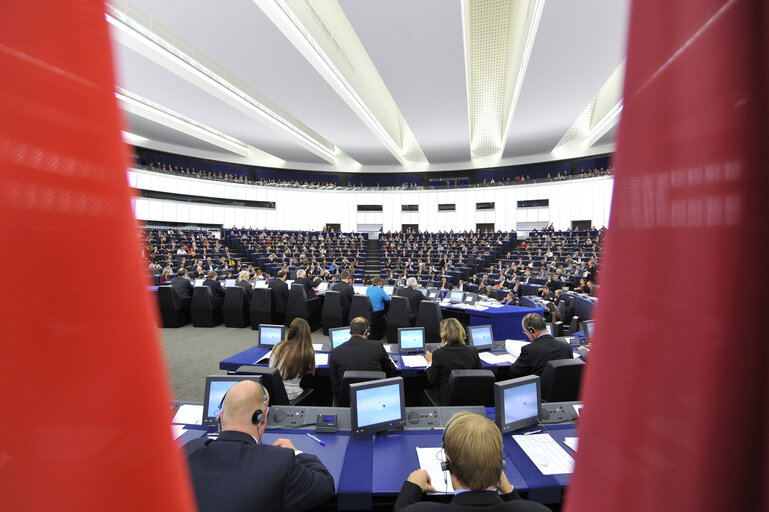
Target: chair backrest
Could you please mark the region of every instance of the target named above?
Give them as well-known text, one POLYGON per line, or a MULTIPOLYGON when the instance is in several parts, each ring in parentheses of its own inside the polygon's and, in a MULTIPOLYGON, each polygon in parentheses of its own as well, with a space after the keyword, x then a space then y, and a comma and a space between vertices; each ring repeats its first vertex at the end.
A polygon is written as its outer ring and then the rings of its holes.
POLYGON ((211 308, 211 302, 213 298, 213 293, 211 288, 207 286, 200 286, 194 288, 192 296, 191 305, 192 309, 204 308, 209 309, 211 308))
POLYGON ((233 372, 228 372, 228 374, 241 375, 261 375, 261 382, 269 394, 270 399, 269 402, 270 406, 275 405, 290 405, 290 403, 282 378, 278 369, 273 367, 269 367, 248 365, 243 365, 233 372))
POLYGON ((425 328, 425 343, 440 343, 440 324, 443 318, 439 303, 425 300, 420 303, 418 314, 415 322, 415 326, 425 328))
POLYGON ((268 288, 255 288, 253 292, 249 310, 252 329, 257 329, 260 324, 265 323, 269 324, 273 322, 271 320, 272 298, 272 290, 268 288))
POLYGON ((244 289, 239 286, 230 286, 225 291, 225 296, 223 304, 223 308, 228 309, 236 309, 240 308, 247 309, 248 305, 246 298, 246 293, 244 289))
POLYGON ((563 336, 564 332, 563 327, 563 322, 559 321, 552 324, 552 328, 553 330, 552 335, 555 337, 559 337, 563 336))
POLYGON ((178 295, 175 290, 172 286, 168 285, 169 286, 159 286, 157 290, 158 302, 161 307, 168 307, 172 309, 174 308, 174 301, 179 300, 178 295))
POLYGON ((579 316, 574 316, 572 317, 569 328, 569 334, 573 335, 573 334, 579 330, 579 316))
POLYGON ((292 284, 291 288, 289 292, 289 297, 286 310, 286 323, 290 323, 294 318, 299 317, 306 319, 308 315, 306 302, 307 298, 306 292, 304 286, 301 284, 292 284))
POLYGON ((442 404, 443 406, 451 406, 482 405, 486 407, 490 407, 494 406, 494 390, 495 374, 490 370, 482 370, 475 369, 471 370, 452 370, 448 382, 448 403, 442 404))
POLYGON ((379 371, 345 371, 342 377, 340 395, 337 401, 334 405, 336 407, 350 407, 350 401, 349 388, 350 384, 387 378, 386 377, 386 373, 379 371))
POLYGON ((367 295, 360 295, 356 294, 352 300, 348 318, 348 323, 357 317, 364 317, 371 325, 371 314, 373 310, 370 299, 367 295))
POLYGON ((582 373, 585 365, 583 360, 571 358, 567 359, 552 360, 547 362, 541 376, 541 396, 543 401, 553 402, 570 401, 575 401, 579 399, 582 373))
POLYGON ((321 319, 324 332, 326 334, 329 328, 340 327, 346 325, 342 314, 340 293, 333 291, 326 291, 322 309, 321 312, 321 319))

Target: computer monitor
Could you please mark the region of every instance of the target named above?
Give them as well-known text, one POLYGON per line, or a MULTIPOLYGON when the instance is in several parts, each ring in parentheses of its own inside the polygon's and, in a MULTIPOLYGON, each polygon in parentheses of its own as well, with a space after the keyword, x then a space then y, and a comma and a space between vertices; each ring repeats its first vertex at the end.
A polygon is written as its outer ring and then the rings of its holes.
POLYGON ((358 435, 383 431, 387 430, 393 427, 401 427, 405 424, 406 414, 405 410, 404 383, 402 377, 389 378, 363 382, 350 385, 350 402, 351 430, 353 435, 358 435))
POLYGON ((553 336, 553 327, 552 323, 548 322, 547 324, 546 322, 546 329, 549 335, 553 336))
POLYGON ((329 338, 331 342, 332 349, 336 348, 341 345, 350 340, 351 336, 349 326, 343 327, 333 328, 329 329, 329 338))
POLYGON ((266 280, 263 280, 259 279, 261 280, 256 280, 253 285, 254 289, 259 288, 268 288, 268 284, 266 280))
POLYGON ((466 305, 467 304, 471 305, 475 303, 477 299, 477 294, 476 294, 468 292, 464 295, 463 301, 466 305))
POLYGON ((262 347, 272 347, 285 338, 285 326, 281 325, 277 325, 261 324, 259 327, 259 336, 258 345, 262 347))
POLYGON ((540 414, 540 377, 533 375, 494 383, 495 411, 495 421, 501 432, 505 433, 537 424, 540 414))
POLYGON ((387 295, 392 296, 395 288, 394 285, 385 285, 384 284, 383 289, 387 295))
POLYGON ((215 425, 218 417, 220 413, 224 397, 231 387, 237 383, 244 380, 261 381, 261 377, 257 375, 211 375, 206 377, 205 383, 204 402, 202 425, 215 425))
POLYGON ((399 350, 401 353, 416 352, 424 352, 424 346, 425 340, 424 331, 424 327, 407 327, 398 329, 398 340, 399 350))
POLYGON ((320 292, 326 291, 328 289, 329 283, 325 281, 323 281, 319 283, 317 287, 317 291, 320 292))
POLYGON ((461 303, 463 300, 464 296, 464 292, 459 290, 452 290, 449 297, 450 297, 450 302, 453 303, 461 303))
POLYGON ((235 286, 236 280, 234 279, 225 279, 224 287, 226 288, 235 286))
POLYGON ((494 341, 492 328, 491 325, 477 325, 468 327, 468 336, 470 345, 476 347, 477 350, 491 349, 494 341))
POLYGON ((441 294, 440 290, 436 289, 428 289, 427 294, 427 298, 430 299, 439 299, 441 294))
POLYGON ((586 320, 581 322, 582 324, 582 329, 584 333, 585 343, 590 343, 592 337, 594 337, 594 330, 593 326, 594 322, 593 320, 586 320))
POLYGON ((366 293, 366 286, 362 285, 353 285, 353 289, 355 294, 365 295, 366 293))
POLYGON ((196 279, 194 282, 194 286, 197 287, 202 287, 205 280, 206 279, 196 279))

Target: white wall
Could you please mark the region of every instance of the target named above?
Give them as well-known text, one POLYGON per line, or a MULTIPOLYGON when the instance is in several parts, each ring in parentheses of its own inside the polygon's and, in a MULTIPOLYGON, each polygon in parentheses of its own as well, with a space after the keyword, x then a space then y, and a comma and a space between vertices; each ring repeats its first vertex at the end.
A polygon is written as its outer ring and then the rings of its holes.
POLYGON ((269 209, 193 204, 178 201, 142 198, 133 199, 135 216, 140 220, 218 224, 241 227, 320 230, 326 223, 339 223, 343 231, 355 231, 358 224, 382 224, 384 232, 400 230, 402 224, 419 224, 420 230, 472 230, 477 223, 494 223, 496 228, 504 231, 515 230, 518 222, 552 222, 557 230, 571 227, 571 220, 590 220, 595 227, 608 226, 613 180, 611 176, 568 181, 469 189, 390 191, 361 191, 298 189, 244 185, 173 176, 141 170, 128 170, 128 179, 131 186, 138 189, 211 197, 276 202, 276 209, 269 209), (549 199, 549 208, 517 208, 517 200, 549 199), (383 212, 357 212, 357 204, 382 204, 383 212), (438 212, 438 203, 456 203, 456 212, 438 212), (495 210, 476 211, 476 202, 495 202, 495 210), (401 204, 419 204, 419 212, 401 212, 401 204))

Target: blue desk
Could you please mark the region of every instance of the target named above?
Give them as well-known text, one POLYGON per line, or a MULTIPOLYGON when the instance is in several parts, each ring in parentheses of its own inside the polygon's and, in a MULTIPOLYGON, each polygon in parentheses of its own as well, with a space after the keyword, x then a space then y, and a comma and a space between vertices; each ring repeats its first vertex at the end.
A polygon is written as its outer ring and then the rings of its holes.
POLYGON ((537 313, 541 315, 544 313, 544 309, 537 307, 526 307, 505 305, 497 308, 490 307, 482 311, 470 309, 459 308, 449 305, 440 305, 444 309, 457 312, 462 312, 469 315, 470 325, 480 325, 491 324, 495 341, 503 341, 507 339, 525 340, 526 336, 521 326, 521 323, 524 316, 530 313, 537 313))
POLYGON ((313 434, 325 443, 324 447, 307 436, 305 432, 299 432, 295 430, 267 430, 262 439, 263 444, 271 444, 279 438, 289 439, 298 450, 317 456, 326 467, 334 479, 335 489, 339 491, 348 444, 350 439, 349 435, 321 434, 313 434))

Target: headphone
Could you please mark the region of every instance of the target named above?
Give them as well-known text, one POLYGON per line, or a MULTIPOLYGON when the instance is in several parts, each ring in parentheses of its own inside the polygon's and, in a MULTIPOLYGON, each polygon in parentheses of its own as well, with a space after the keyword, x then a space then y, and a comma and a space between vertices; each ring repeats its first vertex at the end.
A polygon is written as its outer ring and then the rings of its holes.
MULTIPOLYGON (((251 418, 251 422, 255 425, 262 423, 266 418, 266 413, 261 408, 254 411, 251 418)), ((263 395, 263 403, 266 411, 269 399, 269 395, 266 389, 260 380, 254 380, 259 386, 263 395)), ((222 410, 224 400, 229 392, 229 389, 223 396, 219 404, 218 410, 222 410)), ((221 433, 221 411, 216 420, 218 429, 221 433)))
MULTIPOLYGON (((440 447, 444 454, 444 456, 446 452, 445 447, 445 439, 446 433, 449 429, 452 424, 455 420, 457 416, 453 416, 449 421, 444 429, 441 440, 440 447)), ((448 459, 441 461, 440 465, 443 472, 449 471, 450 472, 452 468, 451 463, 448 459)), ((506 468, 506 462, 503 454, 501 464, 502 462, 502 469, 506 468)))

